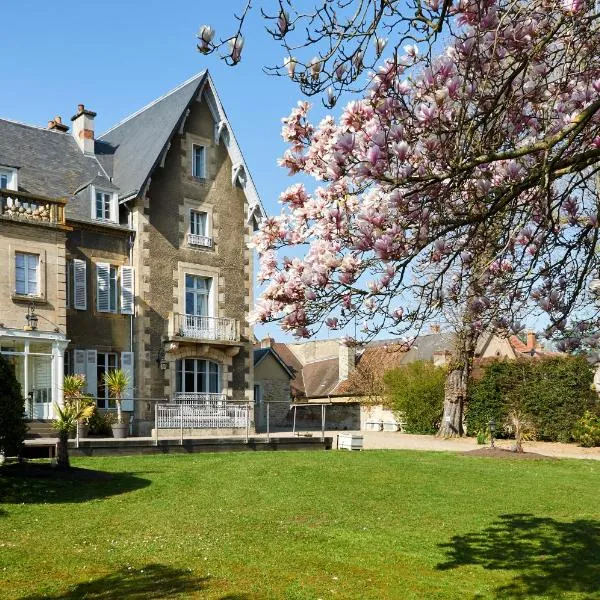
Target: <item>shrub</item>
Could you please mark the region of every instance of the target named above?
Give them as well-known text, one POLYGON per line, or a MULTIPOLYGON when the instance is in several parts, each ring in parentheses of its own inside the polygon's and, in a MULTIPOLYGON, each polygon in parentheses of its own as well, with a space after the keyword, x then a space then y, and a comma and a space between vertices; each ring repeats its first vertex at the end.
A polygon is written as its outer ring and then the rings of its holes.
MULTIPOLYGON (((516 409, 528 421, 535 432, 535 439, 566 442, 573 441, 577 422, 587 410, 594 410, 598 405, 597 395, 591 388, 593 373, 584 357, 557 357, 540 360, 501 361, 492 363, 485 367, 483 378, 471 386, 465 419, 469 431, 478 431, 486 427, 491 417, 499 424, 508 422, 510 409, 516 409)), ((507 436, 511 431, 498 429, 498 437, 507 436)))
POLYGON ((94 408, 92 415, 88 418, 89 435, 96 435, 106 437, 112 437, 112 425, 115 421, 113 413, 107 412, 99 412, 97 408, 94 408))
POLYGON ((404 366, 400 367, 387 372, 384 377, 387 399, 392 410, 402 415, 402 420, 406 423, 405 428, 408 433, 427 434, 436 433, 442 418, 444 393, 444 386, 446 375, 445 369, 433 366, 431 362, 417 361, 404 366))
POLYGON ((584 447, 589 447, 600 446, 600 414, 595 414, 588 410, 584 414, 577 423, 575 430, 575 439, 584 447))
POLYGON ((4 356, 0 355, 0 453, 10 456, 20 456, 27 429, 24 412, 25 404, 20 385, 15 375, 14 368, 4 356))

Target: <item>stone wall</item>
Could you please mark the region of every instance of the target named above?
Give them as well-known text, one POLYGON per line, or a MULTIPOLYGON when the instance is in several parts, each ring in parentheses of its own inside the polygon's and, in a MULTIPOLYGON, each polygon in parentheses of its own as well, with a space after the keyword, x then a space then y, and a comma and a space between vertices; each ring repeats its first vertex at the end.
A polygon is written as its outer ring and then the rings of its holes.
POLYGON ((4 267, 4 277, 0 277, 0 321, 3 327, 21 329, 27 324, 26 317, 31 298, 16 296, 15 261, 15 252, 38 254, 40 258, 40 296, 35 299, 35 311, 39 316, 38 327, 39 331, 53 331, 56 327, 64 334, 67 323, 65 305, 66 292, 65 277, 65 232, 55 227, 38 224, 16 223, 2 219, 0 223, 0 260, 4 267))

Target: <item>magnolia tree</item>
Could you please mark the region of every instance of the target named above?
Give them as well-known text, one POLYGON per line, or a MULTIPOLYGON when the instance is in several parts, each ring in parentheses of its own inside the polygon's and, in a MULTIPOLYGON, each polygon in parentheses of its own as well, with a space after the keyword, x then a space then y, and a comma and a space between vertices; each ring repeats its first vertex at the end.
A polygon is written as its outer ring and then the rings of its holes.
POLYGON ((399 336, 415 336, 427 320, 451 319, 458 323, 458 348, 449 372, 441 435, 461 434, 462 406, 478 335, 485 330, 514 331, 527 313, 546 315, 547 335, 559 337, 564 350, 595 341, 598 314, 587 286, 598 270, 599 201, 597 187, 600 159, 600 16, 593 2, 532 0, 441 3, 434 0, 416 4, 428 13, 426 21, 402 21, 415 29, 414 38, 428 26, 430 34, 394 53, 373 73, 364 96, 348 104, 337 120, 330 115, 317 124, 310 123, 308 103, 302 101, 283 122, 283 137, 290 145, 279 163, 293 175, 309 175, 319 183, 314 191, 297 182, 281 194, 282 214, 265 220, 254 241, 260 257, 259 279, 266 284, 254 314, 255 322, 280 321, 282 328, 305 338, 323 324, 335 331, 358 319, 365 339, 386 329, 399 336))

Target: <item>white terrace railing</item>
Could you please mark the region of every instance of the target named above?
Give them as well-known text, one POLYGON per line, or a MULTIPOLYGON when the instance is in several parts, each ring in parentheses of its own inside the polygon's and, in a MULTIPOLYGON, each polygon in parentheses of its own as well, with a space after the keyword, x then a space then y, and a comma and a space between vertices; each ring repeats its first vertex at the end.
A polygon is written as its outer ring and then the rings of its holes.
POLYGON ((192 246, 199 246, 203 247, 212 248, 213 246, 213 238, 211 237, 198 234, 188 233, 187 238, 188 244, 192 246))
POLYGON ((220 393, 200 393, 192 392, 194 393, 179 392, 175 394, 173 401, 177 404, 186 404, 195 405, 208 402, 221 402, 219 403, 227 402, 227 398, 226 394, 220 393))
POLYGON ((210 429, 233 428, 247 428, 249 424, 250 412, 249 403, 214 401, 206 401, 208 402, 157 404, 155 411, 156 423, 155 427, 156 431, 160 429, 210 429))
POLYGON ((175 331, 177 335, 184 337, 205 340, 239 341, 240 337, 239 334, 238 323, 235 319, 192 315, 175 313, 175 331))

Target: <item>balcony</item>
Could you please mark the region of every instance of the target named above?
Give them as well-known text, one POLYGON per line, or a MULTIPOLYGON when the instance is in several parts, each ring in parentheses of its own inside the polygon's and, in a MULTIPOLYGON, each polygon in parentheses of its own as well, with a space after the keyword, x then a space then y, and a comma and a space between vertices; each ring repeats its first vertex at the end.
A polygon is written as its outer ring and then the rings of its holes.
POLYGON ((211 237, 201 235, 197 234, 189 233, 187 235, 187 241, 189 246, 201 247, 206 248, 213 248, 213 238, 211 237))
POLYGON ((0 189, 0 217, 16 221, 37 224, 57 226, 65 227, 65 213, 64 208, 67 201, 60 199, 52 199, 14 190, 0 189))
POLYGON ((175 313, 172 313, 169 322, 169 333, 168 337, 172 342, 184 343, 188 342, 193 343, 201 342, 211 345, 231 346, 238 347, 243 345, 240 341, 240 333, 239 322, 234 319, 228 318, 201 316, 175 313))

